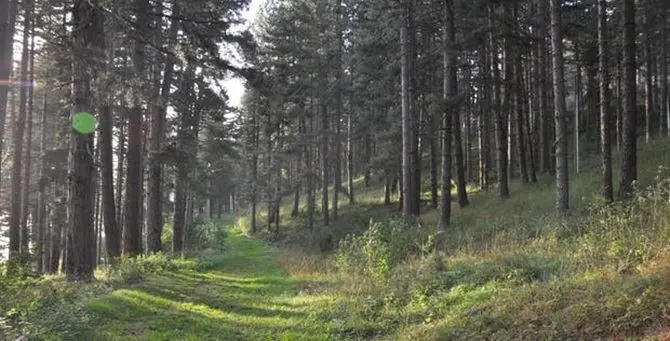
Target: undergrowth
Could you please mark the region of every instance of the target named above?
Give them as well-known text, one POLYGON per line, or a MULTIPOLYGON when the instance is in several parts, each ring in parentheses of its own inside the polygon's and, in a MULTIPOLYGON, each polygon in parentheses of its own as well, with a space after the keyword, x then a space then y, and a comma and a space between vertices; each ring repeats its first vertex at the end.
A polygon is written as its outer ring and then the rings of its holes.
MULTIPOLYGON (((118 288, 142 282, 149 276, 167 271, 187 270, 204 271, 211 267, 213 254, 201 250, 222 249, 226 235, 223 222, 215 221, 199 223, 194 229, 193 236, 194 253, 200 251, 197 257, 190 258, 174 257, 167 253, 159 253, 151 255, 120 259, 110 263, 98 266, 95 273, 96 280, 92 283, 67 283, 63 275, 51 275, 40 277, 32 271, 29 262, 9 276, 5 265, 0 263, 0 340, 14 340, 20 337, 24 337, 30 340, 83 340, 90 339, 98 317, 90 313, 86 306, 91 299, 108 293, 118 288)), ((166 228, 163 235, 171 235, 171 228, 166 228)))
POLYGON ((511 248, 477 255, 459 251, 443 259, 436 253, 429 253, 431 234, 407 225, 400 219, 372 223, 364 233, 344 238, 332 259, 341 285, 336 289, 342 298, 339 308, 332 313, 345 322, 342 329, 348 338, 378 338, 417 340, 560 340, 604 338, 616 334, 639 335, 656 324, 666 322, 663 317, 670 305, 670 242, 670 178, 658 177, 654 185, 637 192, 632 201, 610 205, 593 204, 587 219, 570 235, 554 231, 511 248))
MULTIPOLYGON (((453 210, 452 225, 444 235, 444 249, 433 253, 440 211, 422 207, 421 226, 408 225, 397 213, 397 206, 384 206, 380 188, 357 186, 357 205, 342 204, 339 218, 326 227, 305 228, 304 214, 296 218, 289 217, 287 208, 282 208, 284 225, 272 241, 284 247, 282 266, 291 274, 309 273, 313 277, 327 280, 328 286, 321 289, 323 295, 338 297, 329 317, 338 325, 333 332, 336 339, 359 340, 577 340, 654 338, 658 331, 665 332, 670 324, 670 230, 670 176, 665 168, 657 169, 658 164, 670 164, 670 149, 665 141, 643 146, 640 155, 639 184, 632 200, 606 205, 598 196, 598 164, 584 163, 581 174, 571 176, 571 215, 558 219, 553 211, 555 194, 551 176, 541 176, 537 184, 511 183, 512 198, 500 202, 493 190, 474 194, 467 208, 453 210), (320 253, 318 242, 330 238, 334 248, 320 253)), ((261 230, 258 236, 265 237, 267 232, 261 230)))

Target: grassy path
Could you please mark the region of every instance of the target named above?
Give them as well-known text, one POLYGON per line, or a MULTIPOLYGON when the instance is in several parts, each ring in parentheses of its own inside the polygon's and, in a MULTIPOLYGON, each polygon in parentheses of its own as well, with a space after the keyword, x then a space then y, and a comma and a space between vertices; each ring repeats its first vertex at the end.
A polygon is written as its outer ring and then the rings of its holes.
POLYGON ((320 311, 328 304, 328 297, 300 295, 300 287, 309 283, 287 276, 277 265, 275 250, 256 240, 231 232, 222 254, 212 258, 212 264, 205 271, 185 270, 168 271, 160 275, 150 277, 147 281, 126 289, 122 289, 92 301, 88 306, 102 321, 95 334, 95 340, 304 340, 329 340, 330 323, 321 319, 320 311))

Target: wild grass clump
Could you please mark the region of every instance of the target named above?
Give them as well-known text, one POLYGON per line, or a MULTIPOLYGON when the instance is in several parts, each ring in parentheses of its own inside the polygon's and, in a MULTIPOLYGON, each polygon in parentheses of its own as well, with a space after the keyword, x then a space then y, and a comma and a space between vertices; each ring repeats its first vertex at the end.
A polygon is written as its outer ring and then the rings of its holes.
POLYGON ((116 282, 126 284, 133 284, 143 281, 149 275, 161 272, 174 265, 166 254, 162 253, 158 253, 151 255, 142 255, 130 258, 122 258, 111 264, 98 267, 96 277, 105 281, 112 282, 116 282))
POLYGON ((383 281, 387 280, 391 271, 409 256, 420 253, 427 239, 427 235, 423 234, 421 230, 412 227, 402 219, 393 219, 383 222, 370 221, 368 229, 360 235, 350 234, 339 243, 339 247, 334 257, 334 263, 336 268, 343 273, 368 277, 375 281, 383 281))

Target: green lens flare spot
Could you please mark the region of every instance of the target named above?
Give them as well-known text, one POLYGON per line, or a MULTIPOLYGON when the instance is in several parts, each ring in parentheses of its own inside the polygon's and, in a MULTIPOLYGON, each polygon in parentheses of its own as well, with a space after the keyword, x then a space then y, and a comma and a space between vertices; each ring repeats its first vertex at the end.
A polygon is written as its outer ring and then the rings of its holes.
POLYGON ((77 132, 83 134, 90 134, 94 132, 97 126, 97 121, 94 115, 90 113, 86 112, 80 112, 73 115, 72 121, 73 129, 77 132))

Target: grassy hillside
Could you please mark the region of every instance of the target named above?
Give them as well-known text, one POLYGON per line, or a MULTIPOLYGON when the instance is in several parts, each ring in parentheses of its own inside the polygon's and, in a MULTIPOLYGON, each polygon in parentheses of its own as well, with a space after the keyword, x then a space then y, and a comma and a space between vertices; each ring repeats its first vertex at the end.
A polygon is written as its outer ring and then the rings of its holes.
POLYGON ((454 205, 453 227, 445 234, 445 259, 424 252, 431 247, 440 212, 424 208, 420 228, 407 227, 401 233, 403 222, 396 218, 397 206, 383 206, 383 189, 379 186, 364 187, 358 182, 357 205, 341 205, 339 219, 329 226, 307 231, 301 218, 290 219, 288 206, 282 209, 283 224, 279 236, 262 232, 266 237, 283 245, 282 264, 290 274, 328 280, 329 284, 313 289, 338 300, 339 304, 331 313, 343 339, 486 340, 522 340, 624 338, 628 336, 663 336, 670 322, 666 309, 670 298, 670 193, 669 174, 658 168, 670 164, 670 146, 665 140, 642 146, 639 157, 639 197, 630 206, 616 205, 608 209, 600 205, 598 197, 600 181, 597 162, 584 164, 580 174, 571 173, 571 215, 565 219, 557 219, 554 212, 554 190, 552 177, 542 177, 537 184, 512 184, 510 200, 500 201, 494 192, 472 192, 470 206, 461 209, 454 205), (349 233, 358 234, 326 256, 317 250, 325 243, 335 244, 349 233), (364 233, 371 219, 379 222, 371 232, 364 233))

